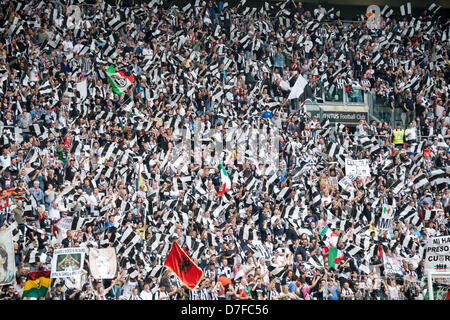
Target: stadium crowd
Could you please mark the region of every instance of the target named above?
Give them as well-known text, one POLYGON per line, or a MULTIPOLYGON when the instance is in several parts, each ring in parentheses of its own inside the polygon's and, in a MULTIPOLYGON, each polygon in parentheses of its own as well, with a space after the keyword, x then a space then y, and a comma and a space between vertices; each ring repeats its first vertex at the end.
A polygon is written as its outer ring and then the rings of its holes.
POLYGON ((448 114, 449 20, 443 21, 434 6, 415 16, 384 10, 379 30, 366 27, 367 18, 345 24, 334 9, 292 1, 263 3, 258 9, 219 1, 194 1, 178 7, 155 0, 137 7, 112 6, 100 0, 94 5, 80 4, 80 12, 62 4, 68 1, 30 1, 23 3, 3 1, 0 6, 0 118, 1 122, 0 195, 8 204, 0 210, 0 230, 13 227, 16 270, 14 281, 1 287, 0 300, 21 298, 28 271, 51 269, 52 251, 62 247, 128 247, 127 255, 117 254, 119 271, 116 279, 93 279, 87 262, 80 280, 57 278, 44 299, 88 300, 121 299, 139 300, 178 299, 308 299, 329 300, 384 299, 424 299, 427 279, 424 275, 424 245, 430 237, 449 235, 450 118, 448 114), (299 74, 306 78, 314 95, 323 90, 331 97, 360 88, 376 93, 396 114, 398 125, 361 121, 352 134, 342 124, 333 132, 328 123, 306 115, 298 99, 287 99, 299 74), (197 289, 189 290, 162 264, 174 238, 205 272, 197 289), (344 158, 368 159, 371 173, 368 177, 355 177, 345 189, 340 183, 345 176, 344 158), (111 65, 134 77, 133 83, 120 95, 114 92, 104 71, 111 65), (390 205, 396 218, 388 231, 377 228, 382 207, 390 205), (57 222, 68 217, 83 218, 81 229, 62 232, 57 222), (393 256, 402 264, 399 274, 385 274, 384 256, 393 256), (222 188, 219 164, 223 164, 233 187, 221 197, 217 194, 222 188), (333 267, 329 267, 329 247, 332 240, 343 256, 333 267), (128 243, 121 236, 130 229, 140 237, 138 242, 128 243), (253 152, 261 136, 268 138, 257 152, 253 152), (193 136, 200 137, 201 143, 189 148, 193 136), (223 153, 212 150, 230 141, 223 153))

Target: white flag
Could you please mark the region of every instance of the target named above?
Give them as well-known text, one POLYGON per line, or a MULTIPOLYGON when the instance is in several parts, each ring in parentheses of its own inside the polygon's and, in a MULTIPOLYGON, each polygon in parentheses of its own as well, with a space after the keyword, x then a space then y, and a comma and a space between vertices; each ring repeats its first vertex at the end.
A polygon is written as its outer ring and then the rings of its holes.
POLYGON ((85 81, 78 82, 77 85, 77 90, 80 94, 80 97, 82 101, 86 99, 87 97, 87 80, 83 80, 85 81))
POLYGON ((299 75, 294 85, 291 89, 288 99, 295 99, 299 97, 304 91, 304 89, 308 83, 306 79, 301 75, 299 75))
POLYGON ((93 248, 89 249, 89 260, 90 268, 92 275, 95 279, 112 279, 116 274, 117 263, 115 250, 111 247, 107 248, 99 248, 101 249, 93 248))

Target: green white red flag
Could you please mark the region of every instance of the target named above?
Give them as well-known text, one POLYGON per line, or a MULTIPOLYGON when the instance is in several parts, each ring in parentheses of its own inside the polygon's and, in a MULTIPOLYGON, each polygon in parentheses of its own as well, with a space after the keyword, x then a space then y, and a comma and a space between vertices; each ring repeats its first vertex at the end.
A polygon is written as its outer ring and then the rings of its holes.
POLYGON ((328 249, 328 255, 329 253, 328 260, 328 266, 331 268, 336 268, 336 264, 337 265, 343 260, 344 256, 343 252, 340 250, 336 248, 330 246, 328 249))
POLYGON ((105 71, 108 79, 113 89, 113 91, 119 95, 123 94, 128 87, 134 82, 134 76, 132 75, 128 76, 122 71, 117 71, 116 73, 114 66, 110 65, 108 69, 105 71))
POLYGON ((219 167, 221 178, 221 184, 222 188, 218 193, 219 196, 221 196, 225 193, 229 191, 231 188, 231 181, 223 165, 220 162, 219 167))

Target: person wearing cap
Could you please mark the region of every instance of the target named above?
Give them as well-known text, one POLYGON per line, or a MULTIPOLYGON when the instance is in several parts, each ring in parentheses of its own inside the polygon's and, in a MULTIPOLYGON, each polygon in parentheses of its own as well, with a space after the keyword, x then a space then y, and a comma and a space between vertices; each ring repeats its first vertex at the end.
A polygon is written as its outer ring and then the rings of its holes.
POLYGON ((62 284, 61 282, 57 282, 53 290, 51 287, 48 291, 48 298, 51 300, 66 300, 66 296, 65 293, 62 292, 62 284))

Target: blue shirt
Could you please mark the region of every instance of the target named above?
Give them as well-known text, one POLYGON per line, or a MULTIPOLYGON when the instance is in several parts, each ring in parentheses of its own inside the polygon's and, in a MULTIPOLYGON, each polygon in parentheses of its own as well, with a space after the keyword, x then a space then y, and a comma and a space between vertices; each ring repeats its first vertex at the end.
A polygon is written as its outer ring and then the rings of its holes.
POLYGON ((281 183, 286 180, 283 174, 281 177, 280 175, 280 178, 278 182, 278 187, 280 187, 281 183))
POLYGON ((297 290, 296 285, 296 284, 293 280, 289 285, 289 292, 292 292, 296 294, 296 288, 297 290))
POLYGON ((277 53, 274 58, 274 64, 276 67, 280 67, 280 68, 284 67, 284 60, 285 60, 283 55, 278 53, 277 53))
POLYGON ((260 117, 263 118, 268 119, 272 119, 273 116, 271 111, 270 110, 265 112, 264 112, 262 116, 260 117))
MULTIPOLYGON (((39 188, 36 189, 36 194, 34 196, 38 204, 42 204, 44 198, 44 194, 42 190, 39 188)), ((35 190, 34 188, 30 188, 29 191, 32 196, 35 190)))
MULTIPOLYGON (((339 300, 339 295, 338 291, 337 286, 334 286, 332 291, 331 292, 331 296, 330 300, 339 300)), ((328 291, 329 293, 330 286, 328 286, 328 291)))

